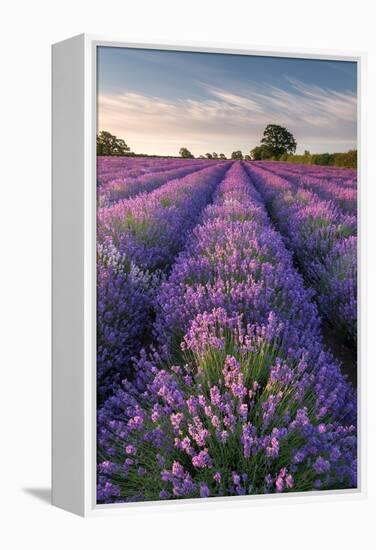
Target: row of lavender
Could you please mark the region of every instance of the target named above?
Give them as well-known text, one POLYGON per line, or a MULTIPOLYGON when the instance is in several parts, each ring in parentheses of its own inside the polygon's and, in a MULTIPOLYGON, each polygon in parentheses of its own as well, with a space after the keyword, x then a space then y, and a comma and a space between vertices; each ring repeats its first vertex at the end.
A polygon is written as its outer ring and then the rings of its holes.
POLYGON ((316 299, 322 314, 333 326, 344 341, 355 347, 357 335, 357 220, 355 215, 343 213, 333 202, 320 199, 317 194, 297 186, 283 177, 262 168, 262 163, 246 163, 246 170, 255 183, 280 231, 285 238, 288 247, 293 251, 301 269, 309 284, 316 290, 316 299))
POLYGON ((118 201, 112 206, 99 208, 97 215, 97 241, 98 245, 97 270, 97 370, 98 390, 100 401, 125 376, 131 376, 132 358, 148 341, 154 313, 154 295, 176 255, 184 246, 187 232, 196 224, 199 215, 210 199, 217 181, 228 168, 229 163, 216 163, 180 178, 169 181, 153 192, 140 194, 131 199, 118 201))
POLYGON ((120 178, 120 179, 137 177, 147 173, 160 172, 158 171, 169 170, 182 164, 188 162, 183 159, 149 158, 141 157, 107 156, 99 156, 97 159, 97 184, 99 188, 113 179, 120 178))
POLYGON ((262 201, 242 166, 238 163, 232 165, 215 192, 214 203, 205 208, 199 224, 189 235, 187 246, 174 263, 171 273, 157 295, 157 314, 153 329, 160 346, 151 356, 143 354, 137 364, 136 378, 123 384, 104 404, 98 414, 98 449, 99 453, 98 502, 110 502, 267 493, 350 487, 356 486, 356 403, 352 390, 342 376, 337 364, 323 349, 317 310, 279 234, 272 226, 262 201))
POLYGON ((272 161, 270 162, 266 161, 266 163, 276 166, 288 169, 290 173, 303 174, 310 176, 327 180, 340 182, 345 186, 352 186, 356 185, 357 177, 356 170, 349 168, 340 168, 332 166, 327 166, 304 164, 292 164, 280 161, 272 161))
POLYGON ((97 196, 97 200, 99 207, 104 207, 109 206, 120 200, 128 198, 144 192, 150 192, 159 187, 168 181, 179 178, 211 165, 206 161, 188 161, 183 159, 161 165, 155 162, 144 172, 138 172, 135 170, 130 170, 127 162, 120 169, 115 167, 114 172, 109 172, 106 176, 107 181, 98 187, 97 196))
POLYGON ((260 162, 258 165, 271 171, 276 174, 284 177, 297 186, 305 188, 317 194, 321 199, 333 201, 344 213, 349 213, 356 216, 357 210, 357 189, 356 174, 353 170, 351 175, 346 171, 338 169, 336 173, 330 172, 326 169, 313 171, 305 165, 290 165, 285 163, 271 162, 260 162))

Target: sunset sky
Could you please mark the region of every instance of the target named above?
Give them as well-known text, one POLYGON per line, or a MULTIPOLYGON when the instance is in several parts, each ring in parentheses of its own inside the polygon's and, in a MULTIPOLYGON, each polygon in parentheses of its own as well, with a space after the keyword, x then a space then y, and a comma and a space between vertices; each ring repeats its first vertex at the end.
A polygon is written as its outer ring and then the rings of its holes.
POLYGON ((185 146, 196 156, 213 151, 230 155, 232 151, 240 149, 245 154, 259 143, 265 126, 270 123, 285 126, 292 132, 298 143, 297 153, 307 149, 313 152, 328 152, 345 151, 356 147, 357 89, 356 64, 351 62, 325 61, 255 56, 212 54, 104 47, 98 49, 98 131, 106 130, 124 139, 135 153, 177 155, 181 146, 185 146))

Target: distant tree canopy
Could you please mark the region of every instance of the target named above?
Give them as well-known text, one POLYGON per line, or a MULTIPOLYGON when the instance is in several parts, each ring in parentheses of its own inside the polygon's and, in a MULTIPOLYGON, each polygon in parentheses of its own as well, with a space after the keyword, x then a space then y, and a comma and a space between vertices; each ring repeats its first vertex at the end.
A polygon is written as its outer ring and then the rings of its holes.
POLYGON ((130 151, 130 147, 126 144, 124 140, 113 135, 109 132, 105 131, 101 131, 96 137, 97 153, 98 156, 111 155, 109 156, 118 155, 118 156, 127 155, 130 151))
POLYGON ((265 129, 260 143, 269 151, 271 157, 278 159, 284 154, 294 153, 296 151, 297 143, 292 134, 285 128, 281 126, 273 124, 268 124, 265 129))
POLYGON ((242 151, 238 150, 239 151, 233 151, 231 155, 231 159, 234 160, 242 160, 243 158, 243 156, 242 151))
POLYGON ((193 159, 194 157, 194 156, 187 148, 183 147, 182 147, 179 152, 180 157, 184 158, 188 158, 193 159))
POLYGON ((329 165, 340 167, 353 168, 357 168, 357 150, 351 150, 346 153, 333 153, 311 154, 309 150, 304 150, 304 153, 299 155, 294 154, 296 150, 297 143, 293 136, 287 129, 277 125, 270 124, 266 126, 260 145, 253 148, 250 152, 252 160, 279 160, 287 162, 306 164, 329 165))
POLYGON ((250 152, 250 155, 253 161, 254 160, 264 160, 272 158, 272 154, 271 156, 269 149, 266 146, 262 145, 254 147, 250 152))
POLYGON ((216 160, 220 159, 221 160, 226 160, 227 158, 225 154, 221 153, 219 154, 215 152, 211 153, 206 153, 205 155, 201 155, 197 158, 203 159, 207 159, 216 160))
POLYGON ((349 150, 348 152, 338 153, 332 153, 312 154, 308 151, 304 151, 304 155, 282 155, 280 160, 292 163, 307 164, 313 164, 327 166, 332 166, 357 169, 357 150, 349 150))

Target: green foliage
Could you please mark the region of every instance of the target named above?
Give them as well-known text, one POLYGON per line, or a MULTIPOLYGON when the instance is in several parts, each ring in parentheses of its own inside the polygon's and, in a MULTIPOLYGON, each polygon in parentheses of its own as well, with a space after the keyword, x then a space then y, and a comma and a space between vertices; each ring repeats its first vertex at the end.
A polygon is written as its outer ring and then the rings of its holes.
POLYGON ((331 158, 329 153, 324 153, 320 155, 316 155, 314 160, 314 164, 318 165, 322 165, 326 166, 330 165, 331 158))
POLYGON ((309 151, 305 151, 303 155, 290 155, 286 154, 281 156, 280 160, 292 163, 305 164, 313 164, 317 165, 350 168, 357 169, 357 150, 351 150, 345 153, 336 153, 310 154, 309 151))
POLYGON ((130 153, 130 147, 126 144, 124 140, 113 135, 109 132, 105 131, 101 131, 96 137, 97 153, 98 156, 110 155, 111 156, 122 156, 126 155, 130 153))
POLYGON ((226 160, 227 158, 225 154, 221 153, 220 152, 219 157, 221 160, 226 160))
MULTIPOLYGON (((295 392, 293 383, 287 382, 285 386, 280 382, 271 379, 270 372, 278 357, 293 371, 297 369, 297 363, 284 357, 277 341, 267 342, 261 339, 255 339, 252 351, 241 350, 238 342, 233 339, 229 332, 225 330, 222 347, 218 348, 209 345, 200 353, 184 352, 177 363, 181 365, 189 365, 190 371, 195 373, 195 385, 182 386, 188 396, 209 398, 211 387, 225 388, 224 366, 229 357, 238 363, 243 382, 251 398, 247 420, 256 430, 257 435, 264 432, 264 416, 267 405, 283 390, 285 395, 277 404, 266 433, 273 434, 273 429, 284 425, 286 415, 294 419, 300 406, 295 392)), ((303 448, 305 441, 299 426, 281 439, 278 456, 267 458, 263 449, 259 448, 248 456, 244 456, 242 440, 244 422, 237 413, 241 400, 237 399, 229 403, 230 414, 236 415, 237 424, 226 440, 222 441, 217 435, 210 416, 202 414, 199 417, 203 427, 208 433, 206 445, 217 471, 221 472, 222 477, 219 488, 213 480, 213 471, 209 468, 193 469, 188 454, 172 444, 167 447, 164 443, 159 452, 159 460, 163 457, 165 464, 163 468, 168 469, 176 461, 194 476, 194 482, 198 485, 202 482, 209 486, 211 496, 219 495, 223 487, 227 487, 232 483, 234 470, 242 472, 252 485, 252 494, 264 494, 266 476, 272 471, 274 476, 289 464, 297 451, 303 448)), ((160 491, 166 488, 166 483, 162 480, 160 463, 153 447, 143 434, 156 428, 148 416, 144 420, 142 431, 133 431, 130 442, 138 448, 138 462, 128 468, 126 476, 122 475, 116 479, 124 499, 141 493, 149 500, 159 499, 160 491), (140 465, 145 472, 145 476, 138 473, 140 465)), ((294 475, 294 491, 305 491, 311 488, 316 474, 304 464, 296 464, 294 475)), ((306 408, 308 417, 314 426, 319 423, 314 414, 314 397, 308 388, 301 398, 306 408)), ((175 435, 168 415, 162 415, 158 422, 158 428, 165 436, 167 441, 174 441, 175 435)), ((114 440, 113 445, 115 458, 124 456, 124 440, 114 440)), ((193 415, 186 406, 183 410, 187 424, 194 424, 193 415)), ((163 365, 163 369, 176 377, 168 365, 163 365)), ((182 424, 182 438, 187 432, 187 428, 182 424)), ((100 460, 109 459, 105 455, 100 460)))
POLYGON ((286 128, 273 124, 268 124, 265 129, 261 143, 265 148, 264 151, 268 151, 269 155, 269 158, 274 157, 278 160, 284 153, 293 153, 296 151, 297 143, 293 136, 286 128))
POLYGON ((339 167, 353 168, 357 168, 357 150, 355 149, 353 150, 349 150, 348 152, 344 153, 335 153, 331 156, 333 156, 333 165, 339 167))
MULTIPOLYGON (((332 153, 312 154, 306 149, 302 155, 295 155, 297 143, 293 136, 287 129, 277 125, 270 124, 266 126, 261 143, 250 151, 250 157, 254 160, 277 160, 294 163, 303 164, 312 164, 326 166, 333 166, 357 169, 357 150, 351 150, 345 153, 332 153)), ((244 158, 248 160, 248 155, 244 158)))
POLYGON ((208 159, 213 159, 213 155, 210 153, 206 153, 205 157, 208 159))
POLYGON ((184 158, 188 158, 193 159, 194 157, 194 156, 187 148, 183 147, 182 147, 179 152, 180 157, 184 158))
POLYGON ((232 151, 231 158, 233 160, 243 160, 243 156, 242 151, 238 150, 233 152, 232 151))
POLYGON ((257 146, 250 151, 250 155, 253 160, 264 160, 271 159, 271 153, 269 149, 265 146, 263 145, 259 145, 261 146, 257 146))

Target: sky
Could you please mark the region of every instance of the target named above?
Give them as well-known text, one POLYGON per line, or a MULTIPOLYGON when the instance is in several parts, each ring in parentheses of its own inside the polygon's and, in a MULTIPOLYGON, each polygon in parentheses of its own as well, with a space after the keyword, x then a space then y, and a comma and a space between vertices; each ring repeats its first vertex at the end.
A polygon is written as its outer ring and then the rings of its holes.
POLYGON ((124 139, 135 153, 178 155, 180 147, 186 147, 196 156, 210 152, 224 153, 228 156, 235 150, 241 150, 245 154, 258 145, 267 124, 278 124, 288 128, 298 142, 297 154, 307 150, 313 153, 346 151, 357 146, 357 64, 352 62, 240 55, 216 54, 108 47, 99 47, 97 62, 97 131, 104 130, 124 139))

